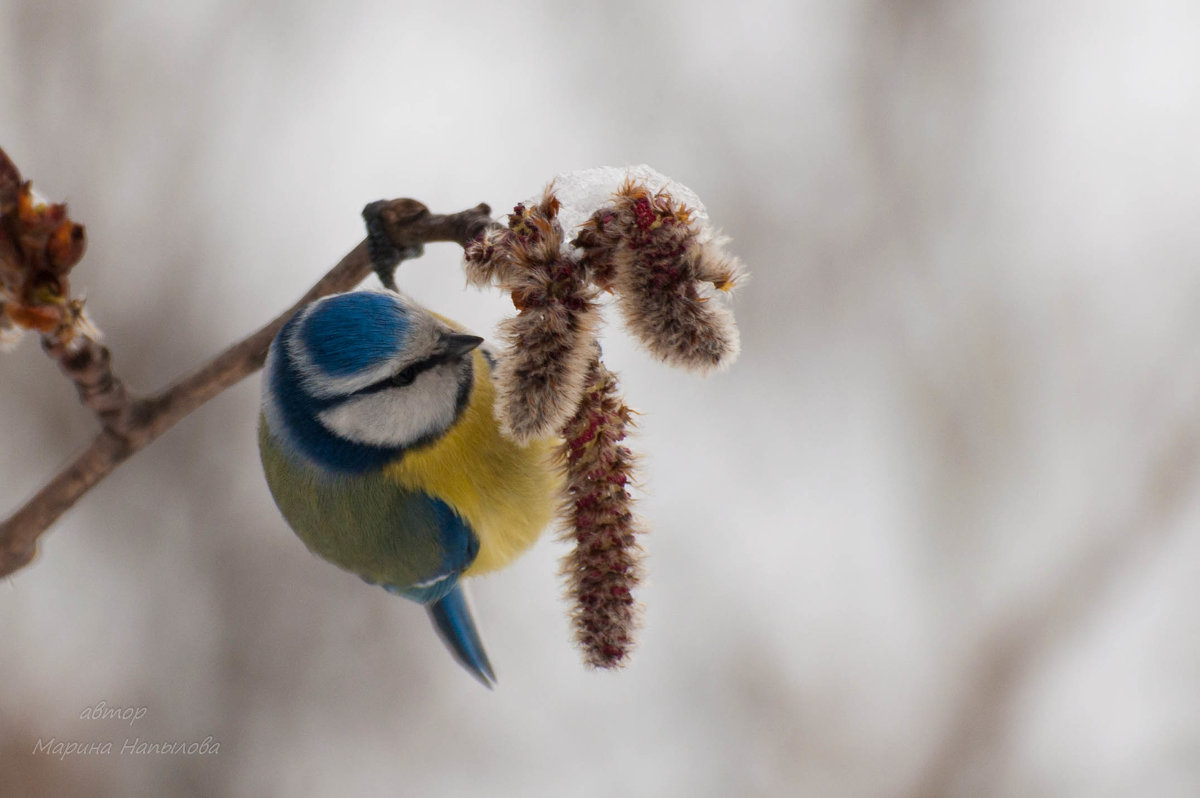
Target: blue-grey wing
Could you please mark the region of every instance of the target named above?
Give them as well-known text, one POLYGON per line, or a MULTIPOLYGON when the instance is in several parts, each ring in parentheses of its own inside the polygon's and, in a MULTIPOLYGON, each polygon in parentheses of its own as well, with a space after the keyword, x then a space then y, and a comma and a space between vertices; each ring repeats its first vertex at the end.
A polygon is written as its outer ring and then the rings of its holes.
POLYGON ((421 492, 407 492, 395 508, 397 529, 396 544, 403 549, 396 552, 397 557, 421 564, 412 583, 404 585, 381 583, 386 590, 425 604, 440 600, 455 587, 459 575, 474 561, 479 549, 479 539, 464 520, 446 502, 421 492))

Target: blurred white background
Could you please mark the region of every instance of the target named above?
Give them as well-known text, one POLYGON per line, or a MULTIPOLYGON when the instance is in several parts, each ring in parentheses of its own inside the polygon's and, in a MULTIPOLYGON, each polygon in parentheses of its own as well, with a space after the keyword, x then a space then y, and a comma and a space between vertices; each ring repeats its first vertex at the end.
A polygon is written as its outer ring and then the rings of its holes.
MULTIPOLYGON (((640 417, 650 572, 641 645, 624 673, 589 673, 571 645, 552 535, 511 569, 475 584, 476 609, 501 684, 488 694, 451 662, 420 610, 310 556, 277 515, 260 474, 254 440, 259 385, 250 379, 196 413, 86 496, 44 539, 39 559, 0 586, 0 795, 203 796, 1197 796, 1200 788, 1200 390, 1195 355, 1200 334, 1200 6, 1193 2, 825 2, 489 3, 0 0, 0 144, 45 196, 68 200, 91 245, 74 278, 133 389, 159 388, 283 310, 362 236, 359 209, 378 197, 412 196, 445 213, 487 201, 500 213, 562 170, 646 162, 697 190, 754 275, 735 302, 745 350, 732 371, 704 380, 654 364, 613 325, 605 346, 640 417), (124 740, 196 742, 212 735, 218 756, 121 756, 124 740), (46 739, 115 742, 114 754, 60 759, 31 752, 46 739), (148 710, 134 725, 79 717, 99 702, 148 710)), ((14 509, 91 437, 95 423, 30 337, 0 360, 0 513, 14 509)), ((402 269, 400 285, 432 307, 488 332, 507 310, 502 296, 464 290, 458 249, 442 244, 402 269)))

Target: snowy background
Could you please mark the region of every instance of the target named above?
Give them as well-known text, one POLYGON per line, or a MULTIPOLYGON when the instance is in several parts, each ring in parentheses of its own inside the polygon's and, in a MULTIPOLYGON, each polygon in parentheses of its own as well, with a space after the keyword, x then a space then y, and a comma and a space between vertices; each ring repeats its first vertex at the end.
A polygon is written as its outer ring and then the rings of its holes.
MULTIPOLYGON (((68 199, 91 244, 74 276, 132 388, 156 390, 284 309, 362 236, 359 209, 374 198, 412 196, 445 213, 488 201, 499 213, 562 170, 646 162, 696 190, 754 275, 735 302, 745 351, 733 370, 705 380, 655 364, 613 326, 605 346, 641 419, 650 576, 641 644, 626 672, 588 673, 573 648, 556 570, 563 547, 548 536, 516 566, 474 585, 480 623, 501 683, 489 694, 452 663, 420 611, 310 556, 276 514, 259 471, 254 441, 258 380, 248 380, 193 415, 87 495, 44 539, 39 559, 0 586, 0 795, 117 796, 1194 796, 1200 793, 1200 391, 1195 355, 1200 337, 1200 6, 1193 2, 826 2, 493 3, 0 0, 0 144, 47 197, 68 199), (192 742, 213 736, 218 756, 121 756, 124 740, 192 742), (48 740, 115 743, 112 755, 58 759, 32 751, 48 740), (98 702, 147 710, 135 725, 79 717, 98 702)), ((32 338, 0 358, 0 513, 19 505, 93 434, 95 424, 32 338)), ((488 332, 507 310, 503 297, 464 289, 457 249, 441 244, 402 268, 400 284, 430 306, 488 332)))

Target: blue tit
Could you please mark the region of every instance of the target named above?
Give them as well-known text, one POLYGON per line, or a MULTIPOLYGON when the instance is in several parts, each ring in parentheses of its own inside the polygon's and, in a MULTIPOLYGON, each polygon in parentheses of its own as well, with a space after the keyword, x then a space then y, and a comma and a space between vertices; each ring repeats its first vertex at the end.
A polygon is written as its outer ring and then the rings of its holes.
POLYGON ((485 573, 506 565, 535 541, 555 513, 558 482, 549 439, 519 445, 501 434, 493 412, 492 357, 479 346, 484 341, 394 291, 359 291, 322 298, 302 308, 284 325, 270 347, 263 375, 263 401, 259 427, 260 454, 269 488, 285 520, 312 552, 372 583, 424 605, 438 633, 457 661, 489 688, 496 682, 459 579, 485 573))

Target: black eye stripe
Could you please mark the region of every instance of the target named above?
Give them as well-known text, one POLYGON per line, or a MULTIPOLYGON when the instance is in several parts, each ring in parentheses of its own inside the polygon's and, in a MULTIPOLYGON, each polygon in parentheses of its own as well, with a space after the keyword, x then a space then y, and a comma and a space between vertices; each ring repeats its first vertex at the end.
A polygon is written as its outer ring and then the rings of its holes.
POLYGON ((435 355, 407 366, 394 374, 376 383, 372 384, 350 394, 351 397, 367 395, 391 388, 403 387, 412 383, 422 373, 444 363, 449 362, 455 358, 439 355, 435 355))

